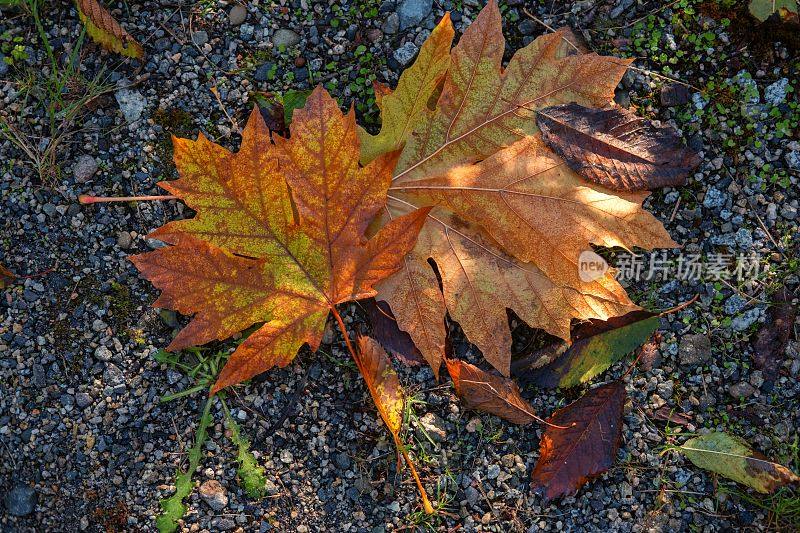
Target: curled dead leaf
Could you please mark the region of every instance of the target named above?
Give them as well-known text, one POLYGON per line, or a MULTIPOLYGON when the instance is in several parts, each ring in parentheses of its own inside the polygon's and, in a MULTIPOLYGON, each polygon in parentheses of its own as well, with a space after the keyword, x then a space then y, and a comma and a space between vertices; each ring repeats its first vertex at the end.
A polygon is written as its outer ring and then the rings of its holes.
POLYGON ((98 43, 109 50, 128 57, 140 59, 144 58, 144 52, 142 47, 111 15, 100 3, 99 0, 75 0, 79 16, 86 27, 87 33, 98 43))
POLYGON ((522 398, 519 388, 511 379, 486 372, 471 364, 457 359, 447 358, 445 362, 455 388, 456 393, 469 408, 493 414, 516 424, 524 425, 541 419, 535 415, 533 408, 522 398))

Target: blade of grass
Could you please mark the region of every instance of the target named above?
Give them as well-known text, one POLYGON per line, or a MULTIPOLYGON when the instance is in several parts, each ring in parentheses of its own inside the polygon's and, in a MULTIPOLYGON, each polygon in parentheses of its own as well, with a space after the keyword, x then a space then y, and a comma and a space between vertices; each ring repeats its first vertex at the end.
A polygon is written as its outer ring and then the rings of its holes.
POLYGON ((207 438, 207 430, 213 420, 210 411, 215 396, 211 395, 206 401, 195 435, 195 442, 188 454, 189 460, 189 465, 186 471, 178 471, 175 484, 176 489, 174 494, 160 502, 162 512, 156 520, 156 525, 160 533, 171 533, 177 530, 178 522, 185 514, 186 508, 183 504, 183 499, 191 493, 192 487, 191 477, 199 465, 202 455, 202 447, 207 438))

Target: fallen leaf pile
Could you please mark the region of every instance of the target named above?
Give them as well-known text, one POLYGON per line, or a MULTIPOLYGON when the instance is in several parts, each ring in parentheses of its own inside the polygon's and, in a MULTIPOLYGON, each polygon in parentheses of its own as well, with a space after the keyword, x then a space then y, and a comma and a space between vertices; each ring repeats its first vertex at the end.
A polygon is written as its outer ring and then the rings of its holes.
MULTIPOLYGON (((195 316, 167 348, 176 350, 228 338, 255 324, 259 327, 236 348, 211 393, 277 366, 289 365, 303 345, 318 349, 329 314, 335 319, 369 392, 419 488, 426 513, 434 512, 401 438, 404 394, 390 357, 378 341, 361 336, 353 347, 336 305, 376 297, 365 305, 375 324, 374 333, 390 352, 405 360, 426 360, 437 376, 444 361, 456 391, 469 408, 492 413, 519 425, 541 420, 513 380, 508 309, 532 327, 561 339, 552 351, 514 369, 542 386, 566 388, 584 384, 645 343, 659 326, 659 317, 639 309, 610 272, 589 282, 579 277, 579 255, 595 246, 650 249, 677 246, 659 221, 641 207, 649 189, 682 183, 700 161, 675 132, 612 106, 614 91, 631 61, 584 52, 568 29, 545 35, 515 53, 503 68, 505 47, 498 4, 491 0, 451 49, 455 29, 446 15, 421 48, 417 61, 401 75, 396 89, 375 85, 383 125, 375 136, 357 127, 353 109, 345 116, 324 89, 316 88, 301 107, 265 99, 263 114, 276 131, 270 132, 260 112, 254 109, 243 133, 239 152, 231 152, 200 135, 197 141, 174 139, 175 162, 181 179, 159 184, 197 212, 193 218, 168 223, 150 235, 169 245, 131 259, 162 293, 154 305, 195 316), (493 368, 487 370, 445 354, 449 315, 493 368)), ((612 466, 622 435, 625 383, 620 379, 592 389, 548 418, 532 483, 549 499, 568 494, 612 466)))

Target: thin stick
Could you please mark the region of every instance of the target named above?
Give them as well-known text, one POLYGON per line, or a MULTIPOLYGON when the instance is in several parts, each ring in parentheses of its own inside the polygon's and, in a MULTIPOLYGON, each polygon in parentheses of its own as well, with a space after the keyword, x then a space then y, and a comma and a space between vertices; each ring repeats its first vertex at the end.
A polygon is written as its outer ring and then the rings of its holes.
POLYGON ((695 302, 699 298, 699 294, 696 294, 693 298, 676 306, 672 308, 659 313, 658 317, 662 317, 666 315, 672 314, 681 310, 689 306, 695 302))
MULTIPOLYGON (((436 513, 428 498, 419 476, 411 460, 405 447, 396 434, 390 430, 396 446, 403 456, 411 472, 420 493, 424 509, 427 515, 436 513)), ((344 323, 340 315, 332 304, 330 309, 339 326, 344 338, 346 346, 356 364, 363 375, 360 362, 351 343, 344 323)))
POLYGON ((179 199, 177 196, 169 195, 132 196, 118 197, 100 197, 88 195, 79 195, 79 203, 84 204, 102 203, 121 202, 146 201, 162 201, 179 199))

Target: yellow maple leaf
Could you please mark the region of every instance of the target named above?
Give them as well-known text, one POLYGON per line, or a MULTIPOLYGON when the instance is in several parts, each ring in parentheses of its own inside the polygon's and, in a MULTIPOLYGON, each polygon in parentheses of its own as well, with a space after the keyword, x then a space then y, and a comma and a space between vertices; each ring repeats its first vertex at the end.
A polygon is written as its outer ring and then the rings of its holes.
POLYGON ((381 154, 394 151, 402 147, 419 117, 427 110, 427 103, 436 90, 449 65, 449 54, 454 32, 450 17, 446 14, 422 46, 414 64, 402 73, 395 91, 388 91, 384 85, 376 85, 376 99, 381 110, 382 123, 380 132, 376 135, 371 135, 362 128, 358 128, 361 144, 361 163, 366 164, 381 154))

